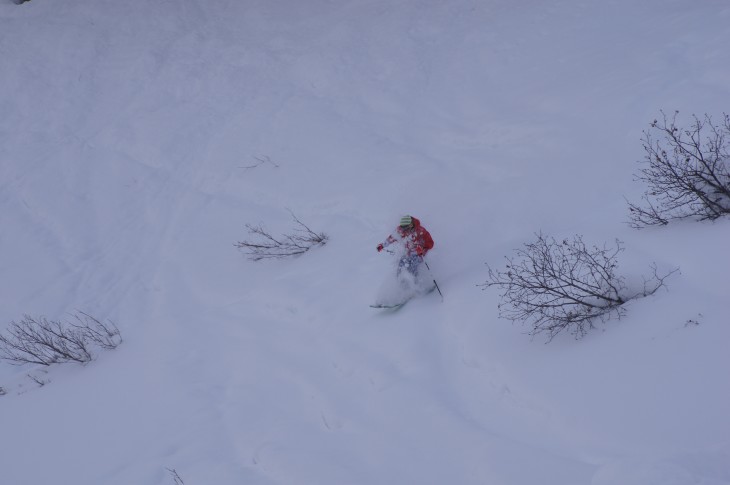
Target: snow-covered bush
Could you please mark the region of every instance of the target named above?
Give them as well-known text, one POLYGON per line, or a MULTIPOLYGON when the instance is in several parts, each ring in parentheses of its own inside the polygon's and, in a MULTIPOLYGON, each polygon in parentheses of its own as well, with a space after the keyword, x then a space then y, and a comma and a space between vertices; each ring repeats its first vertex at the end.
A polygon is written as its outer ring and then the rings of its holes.
POLYGON ((328 236, 323 233, 316 233, 303 223, 292 213, 292 217, 295 223, 295 227, 291 234, 286 234, 276 238, 261 225, 246 224, 249 233, 255 239, 236 242, 234 245, 245 253, 250 260, 257 261, 264 259, 274 259, 295 256, 305 253, 314 247, 324 245, 328 240, 328 236))
POLYGON ((622 276, 616 275, 617 255, 623 250, 622 243, 617 240, 614 247, 587 247, 579 235, 560 241, 537 234, 537 241, 525 244, 523 249, 515 249, 516 257, 506 257, 507 263, 504 271, 496 271, 489 267, 489 280, 480 286, 487 288, 496 286, 504 290, 499 307, 501 317, 531 325, 530 334, 547 333, 549 340, 564 330, 580 338, 593 327, 596 319, 603 321, 613 318, 619 318, 626 312, 622 305, 631 300, 652 294, 664 285, 664 281, 672 272, 659 277, 654 266, 652 278, 644 279, 643 288, 636 292, 628 289, 622 276))
POLYGON ((676 122, 678 111, 670 120, 663 112, 661 121, 655 119, 651 124, 651 131, 645 131, 642 140, 646 155, 644 161, 647 167, 640 169, 637 179, 648 184, 641 206, 629 202, 631 225, 637 228, 653 225, 663 225, 674 219, 693 217, 700 220, 715 219, 730 212, 730 116, 724 115, 721 123, 716 123, 706 114, 703 120, 693 115, 694 122, 688 129, 677 127, 676 122))
POLYGON ((120 333, 114 323, 101 321, 84 312, 76 312, 71 321, 49 320, 44 317, 33 317, 27 314, 18 322, 13 321, 5 332, 0 334, 0 358, 15 364, 38 364, 47 366, 56 363, 76 362, 85 363, 95 359, 94 349, 98 348, 107 350, 116 348, 122 341, 120 333))

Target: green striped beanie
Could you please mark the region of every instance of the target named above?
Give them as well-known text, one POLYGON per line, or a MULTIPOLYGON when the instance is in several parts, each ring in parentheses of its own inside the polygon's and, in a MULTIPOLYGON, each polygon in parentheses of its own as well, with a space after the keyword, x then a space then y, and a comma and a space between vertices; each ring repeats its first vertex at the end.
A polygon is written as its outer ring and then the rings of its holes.
POLYGON ((410 226, 413 222, 412 217, 408 215, 404 216, 403 216, 400 221, 400 226, 402 227, 406 227, 410 226))

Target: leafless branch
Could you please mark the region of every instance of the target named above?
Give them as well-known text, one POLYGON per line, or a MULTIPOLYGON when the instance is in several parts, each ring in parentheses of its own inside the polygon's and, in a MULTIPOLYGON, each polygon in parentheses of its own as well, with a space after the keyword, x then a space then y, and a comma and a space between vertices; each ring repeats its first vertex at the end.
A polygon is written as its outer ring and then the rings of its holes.
POLYGON ((328 236, 323 233, 316 233, 301 221, 290 211, 295 227, 292 233, 283 235, 276 238, 261 225, 246 224, 249 233, 255 239, 236 242, 234 246, 240 249, 253 261, 282 258, 300 255, 308 251, 314 247, 324 245, 328 240, 328 236))
POLYGON ((244 166, 239 167, 247 170, 256 168, 264 164, 269 164, 276 168, 280 168, 278 164, 271 160, 269 156, 255 156, 251 157, 258 162, 252 165, 244 166))
POLYGON ((174 482, 174 485, 184 485, 184 482, 175 469, 166 468, 166 470, 170 473, 173 478, 174 482))
POLYGON ((46 384, 51 381, 45 380, 37 376, 32 374, 31 374, 26 375, 40 387, 42 387, 46 385, 46 384))
POLYGON ((0 333, 0 358, 17 365, 28 364, 38 364, 46 366, 56 363, 76 362, 82 364, 94 359, 93 348, 115 349, 122 341, 118 328, 112 322, 104 323, 84 312, 78 312, 72 315, 72 321, 49 320, 44 317, 33 317, 27 314, 18 322, 12 321, 5 333, 0 333))
POLYGON ((645 131, 642 140, 646 155, 644 161, 646 166, 640 170, 637 179, 647 184, 647 189, 642 198, 642 205, 628 202, 631 226, 637 228, 655 225, 666 225, 671 219, 694 218, 701 220, 711 220, 730 213, 730 122, 730 117, 725 114, 721 123, 717 124, 706 114, 703 120, 693 115, 694 122, 689 129, 679 128, 676 123, 678 111, 670 118, 662 111, 662 118, 651 123, 651 131, 645 131), (659 140, 655 139, 653 133, 657 133, 659 140))
POLYGON ((621 242, 616 239, 614 247, 586 247, 580 235, 560 242, 537 233, 537 241, 524 245, 524 249, 516 249, 516 257, 506 257, 507 263, 504 271, 496 271, 489 267, 489 280, 481 285, 484 289, 495 286, 504 290, 499 306, 500 316, 510 320, 529 323, 532 328, 530 334, 546 333, 549 341, 562 331, 567 331, 580 339, 593 327, 596 320, 606 321, 611 318, 621 318, 626 311, 622 306, 628 301, 641 296, 648 296, 664 285, 664 280, 672 273, 659 277, 654 266, 654 276, 645 282, 643 290, 632 294, 627 291, 624 278, 616 274, 617 256, 623 249, 621 242))

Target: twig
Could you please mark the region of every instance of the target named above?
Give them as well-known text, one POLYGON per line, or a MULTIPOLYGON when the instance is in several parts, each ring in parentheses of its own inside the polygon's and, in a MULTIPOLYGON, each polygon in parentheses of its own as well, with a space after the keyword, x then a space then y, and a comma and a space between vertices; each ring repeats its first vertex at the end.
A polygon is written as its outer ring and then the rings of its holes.
POLYGON ((184 485, 184 482, 175 469, 166 468, 167 471, 172 475, 174 482, 175 485, 184 485))
POLYGON ((272 165, 276 168, 279 168, 279 165, 273 161, 267 156, 260 157, 256 156, 251 157, 258 162, 253 165, 245 166, 241 166, 240 168, 248 170, 249 169, 253 169, 267 163, 272 165))

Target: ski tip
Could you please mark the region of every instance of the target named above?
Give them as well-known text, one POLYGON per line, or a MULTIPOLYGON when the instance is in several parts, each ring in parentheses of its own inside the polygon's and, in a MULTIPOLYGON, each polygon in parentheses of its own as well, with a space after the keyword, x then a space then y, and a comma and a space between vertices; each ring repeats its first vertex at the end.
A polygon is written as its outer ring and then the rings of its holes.
POLYGON ((378 304, 368 305, 372 308, 379 309, 396 309, 401 307, 406 303, 399 303, 401 304, 391 305, 376 305, 378 304))

